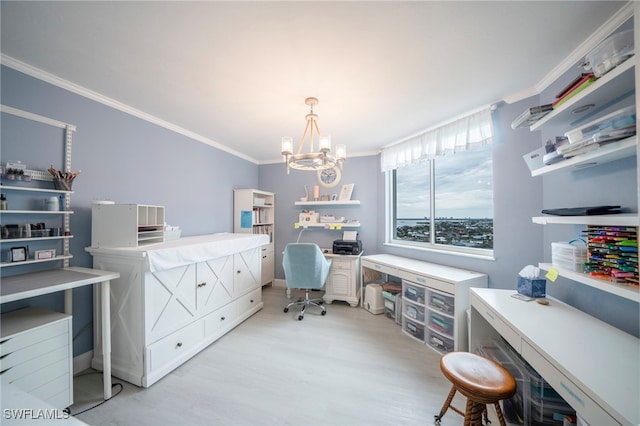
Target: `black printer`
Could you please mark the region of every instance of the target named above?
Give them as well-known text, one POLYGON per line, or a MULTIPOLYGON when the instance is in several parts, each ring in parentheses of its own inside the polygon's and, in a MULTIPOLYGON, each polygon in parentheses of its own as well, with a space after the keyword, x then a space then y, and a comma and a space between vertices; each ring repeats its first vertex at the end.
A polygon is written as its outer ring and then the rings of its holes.
POLYGON ((333 246, 332 250, 334 254, 349 255, 359 255, 362 250, 362 244, 360 240, 344 240, 336 240, 333 242, 333 246))

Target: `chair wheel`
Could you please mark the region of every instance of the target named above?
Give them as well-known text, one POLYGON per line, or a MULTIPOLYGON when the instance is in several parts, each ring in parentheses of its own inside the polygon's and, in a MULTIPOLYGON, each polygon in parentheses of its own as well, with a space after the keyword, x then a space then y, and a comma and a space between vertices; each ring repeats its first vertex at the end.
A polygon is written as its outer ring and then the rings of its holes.
POLYGON ((303 315, 299 315, 298 318, 298 320, 301 320, 299 321, 303 320, 304 316, 303 315))
POLYGON ((322 315, 324 315, 322 316, 326 315, 326 311, 322 311, 321 314, 322 315))
POLYGON ((286 307, 285 307, 283 311, 285 312, 283 313, 287 313, 289 309, 286 307))

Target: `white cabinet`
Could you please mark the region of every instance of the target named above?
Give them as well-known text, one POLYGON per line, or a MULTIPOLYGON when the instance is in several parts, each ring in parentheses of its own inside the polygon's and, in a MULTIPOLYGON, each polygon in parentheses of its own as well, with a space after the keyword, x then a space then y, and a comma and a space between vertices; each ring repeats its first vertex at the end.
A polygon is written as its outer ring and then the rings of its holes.
POLYGON ((161 206, 130 204, 94 204, 92 208, 92 247, 136 247, 147 244, 160 243, 164 241, 165 208, 161 206))
POLYGON ((360 255, 342 255, 326 254, 324 255, 332 260, 331 269, 325 285, 325 293, 322 299, 327 303, 331 303, 335 300, 348 302, 353 307, 357 307, 359 302, 360 280, 360 255))
POLYGON ((0 380, 24 391, 47 404, 59 409, 64 409, 73 404, 72 324, 70 315, 34 308, 27 308, 1 314, 0 349, 0 380))
MULTIPOLYGON (((268 240, 265 236, 235 234, 214 234, 210 236, 187 237, 170 244, 159 244, 149 248, 86 248, 94 256, 94 268, 120 272, 120 279, 111 283, 112 366, 113 375, 136 385, 147 388, 263 307, 261 288, 261 249, 268 240)), ((99 333, 94 338, 95 354, 102 353, 99 333)), ((100 368, 102 360, 100 355, 95 355, 91 365, 100 368)), ((100 322, 100 312, 95 312, 94 321, 100 322)))
POLYGON ((469 306, 469 289, 473 287, 488 287, 488 277, 484 274, 387 254, 363 256, 361 262, 363 285, 389 280, 393 277, 402 281, 402 331, 411 337, 428 345, 440 353, 468 350, 468 338, 466 312, 469 306))
POLYGON ((269 243, 263 246, 261 256, 262 269, 261 284, 264 285, 271 283, 275 278, 275 265, 274 246, 275 224, 275 196, 273 193, 254 189, 236 189, 234 192, 234 233, 249 233, 269 236, 269 243))

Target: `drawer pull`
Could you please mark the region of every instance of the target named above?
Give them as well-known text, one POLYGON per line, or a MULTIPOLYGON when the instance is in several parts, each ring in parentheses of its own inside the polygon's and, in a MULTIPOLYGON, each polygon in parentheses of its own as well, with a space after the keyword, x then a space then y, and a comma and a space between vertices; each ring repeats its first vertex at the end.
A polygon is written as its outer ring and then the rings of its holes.
POLYGON ((254 303, 254 300, 252 299, 251 298, 250 303, 254 303))
POLYGON ((182 347, 182 342, 178 342, 176 346, 177 347, 179 348, 182 347))
POLYGON ((196 286, 199 288, 206 286, 208 284, 205 282, 201 282, 203 283, 200 283, 196 286))
POLYGON ((241 272, 241 270, 239 270, 238 269, 237 274, 240 274, 241 272))
POLYGON ((224 321, 226 319, 223 315, 220 319, 220 321, 224 321))

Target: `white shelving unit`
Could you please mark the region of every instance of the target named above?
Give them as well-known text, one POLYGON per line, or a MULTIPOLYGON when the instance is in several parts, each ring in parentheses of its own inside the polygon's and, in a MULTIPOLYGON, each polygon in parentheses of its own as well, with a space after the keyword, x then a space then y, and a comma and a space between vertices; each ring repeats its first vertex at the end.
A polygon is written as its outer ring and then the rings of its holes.
MULTIPOLYGON (((553 126, 563 127, 568 130, 584 124, 583 116, 588 113, 577 114, 573 113, 577 107, 593 103, 593 108, 598 108, 635 91, 636 79, 636 55, 632 57, 603 75, 592 84, 530 127, 532 131, 539 130, 553 126)), ((531 170, 532 176, 540 176, 552 173, 563 172, 595 166, 638 155, 638 135, 626 139, 607 144, 597 149, 554 164, 531 170)), ((532 218, 533 223, 544 225, 586 225, 640 227, 639 213, 625 213, 623 214, 580 216, 537 216, 532 218)), ((548 263, 540 263, 540 268, 544 270, 555 269, 559 275, 571 280, 640 303, 640 292, 638 288, 594 278, 585 273, 571 271, 556 267, 548 263)), ((596 117, 589 117, 590 121, 596 117)), ((635 179, 640 179, 638 174, 635 179)))
POLYGON ((255 189, 236 189, 234 192, 234 233, 248 233, 268 235, 270 242, 261 248, 262 286, 271 283, 275 278, 275 257, 274 246, 275 224, 275 194, 271 192, 263 191, 255 189))
POLYGON ((92 247, 96 248, 103 247, 136 247, 149 244, 162 243, 164 239, 165 208, 161 206, 130 204, 94 204, 92 208, 92 247))
MULTIPOLYGON (((70 252, 69 241, 73 237, 70 233, 70 216, 74 213, 70 208, 70 196, 74 192, 54 189, 52 176, 48 171, 27 169, 27 173, 32 181, 18 181, 8 180, 3 173, 1 190, 4 195, 11 195, 8 199, 11 210, 0 210, 0 219, 4 227, 13 220, 20 226, 35 221, 45 221, 46 229, 57 228, 61 230, 60 235, 52 235, 33 237, 1 238, 0 243, 2 258, 0 268, 6 268, 24 265, 57 262, 61 261, 60 266, 69 267, 69 259, 73 258, 70 252), (26 261, 13 262, 9 261, 8 250, 17 243, 24 244, 34 243, 29 245, 29 256, 26 261), (60 210, 51 211, 38 208, 34 208, 38 196, 56 196, 60 198, 60 210), (46 259, 34 259, 34 253, 38 250, 51 250, 56 250, 56 256, 46 259)), ((44 124, 64 130, 64 158, 62 171, 71 171, 71 158, 72 134, 77 128, 73 125, 4 105, 0 105, 0 112, 35 122, 44 124)))

